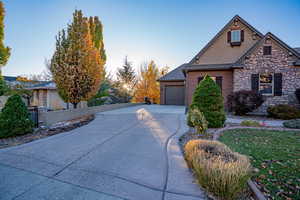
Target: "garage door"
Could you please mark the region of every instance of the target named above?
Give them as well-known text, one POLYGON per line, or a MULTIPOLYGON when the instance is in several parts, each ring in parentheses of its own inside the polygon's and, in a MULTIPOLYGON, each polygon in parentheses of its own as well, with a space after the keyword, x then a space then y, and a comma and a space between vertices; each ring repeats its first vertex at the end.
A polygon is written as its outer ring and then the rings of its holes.
POLYGON ((184 86, 167 86, 165 90, 165 104, 170 105, 184 105, 184 96, 185 91, 184 86))

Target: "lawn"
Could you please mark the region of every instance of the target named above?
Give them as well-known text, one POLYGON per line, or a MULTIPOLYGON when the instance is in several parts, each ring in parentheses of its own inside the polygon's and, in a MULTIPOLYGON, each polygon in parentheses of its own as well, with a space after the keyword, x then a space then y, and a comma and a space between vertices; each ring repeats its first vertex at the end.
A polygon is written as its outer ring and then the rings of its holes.
POLYGON ((261 190, 268 195, 269 199, 287 200, 300 199, 300 132, 290 131, 276 131, 264 130, 242 129, 238 129, 232 130, 225 131, 223 135, 220 137, 220 141, 229 146, 232 150, 249 156, 252 165, 260 171, 254 175, 252 179, 258 183, 261 187, 261 190))

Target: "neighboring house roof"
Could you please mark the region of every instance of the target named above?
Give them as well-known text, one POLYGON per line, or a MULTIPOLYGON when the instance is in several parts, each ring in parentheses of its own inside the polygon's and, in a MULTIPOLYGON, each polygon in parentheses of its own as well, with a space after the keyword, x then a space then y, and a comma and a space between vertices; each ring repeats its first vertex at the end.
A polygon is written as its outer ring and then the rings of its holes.
POLYGON ((56 86, 56 84, 52 81, 45 81, 45 82, 38 84, 35 85, 27 89, 33 90, 42 89, 46 89, 53 90, 57 89, 56 86))
POLYGON ((183 64, 181 65, 168 73, 164 76, 159 79, 159 81, 184 81, 185 79, 185 77, 182 70, 184 69, 186 64, 183 64))
POLYGON ((246 26, 251 30, 257 34, 258 36, 263 37, 263 34, 256 29, 247 22, 242 18, 238 15, 235 15, 213 38, 213 39, 209 41, 205 47, 201 49, 201 51, 197 54, 196 55, 189 63, 190 64, 194 63, 198 56, 199 58, 219 37, 220 36, 227 30, 236 19, 238 20, 246 26))
MULTIPOLYGON (((270 32, 268 32, 265 36, 256 43, 244 54, 239 58, 235 64, 237 66, 241 65, 242 64, 244 59, 257 49, 267 38, 270 38, 276 41, 281 46, 291 53, 299 59, 300 59, 300 54, 297 50, 292 48, 281 40, 276 36, 270 32)), ((299 62, 298 60, 295 64, 298 62, 299 62)))
POLYGON ((296 47, 296 48, 293 49, 298 52, 300 55, 300 47, 296 47))
POLYGON ((11 76, 3 76, 4 80, 7 81, 12 82, 17 80, 17 77, 11 76))

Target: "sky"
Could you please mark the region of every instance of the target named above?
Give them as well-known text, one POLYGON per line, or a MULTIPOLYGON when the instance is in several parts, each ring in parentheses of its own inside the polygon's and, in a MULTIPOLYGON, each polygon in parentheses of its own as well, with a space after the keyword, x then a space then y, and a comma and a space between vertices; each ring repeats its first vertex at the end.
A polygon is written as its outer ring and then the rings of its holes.
POLYGON ((55 37, 60 30, 66 27, 70 23, 75 9, 81 9, 85 16, 99 16, 104 26, 104 43, 107 55, 107 61, 106 66, 109 72, 114 73, 118 67, 122 67, 125 55, 137 70, 142 63, 153 60, 161 67, 167 65, 172 69, 191 60, 234 15, 238 14, 262 33, 266 33, 270 31, 292 47, 300 47, 300 0, 251 0, 247 1, 237 0, 139 0, 3 0, 6 11, 5 22, 5 44, 12 48, 12 54, 7 64, 3 69, 3 75, 11 76, 35 74, 41 73, 45 68, 45 59, 50 59, 53 54, 55 45, 55 37))

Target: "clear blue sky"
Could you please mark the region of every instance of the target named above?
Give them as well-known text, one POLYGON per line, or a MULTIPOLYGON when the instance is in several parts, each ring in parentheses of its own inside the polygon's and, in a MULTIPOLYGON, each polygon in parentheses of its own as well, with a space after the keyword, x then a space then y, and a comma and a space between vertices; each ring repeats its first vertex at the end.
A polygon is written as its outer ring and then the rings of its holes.
POLYGON ((234 15, 238 14, 252 25, 263 33, 270 31, 292 47, 300 47, 300 0, 279 0, 275 1, 261 0, 241 1, 201 0, 167 0, 134 0, 130 1, 122 0, 16 0, 3 0, 6 9, 5 26, 5 43, 12 48, 12 54, 7 65, 3 69, 3 75, 38 74, 45 68, 44 62, 45 58, 51 58, 54 50, 55 35, 70 22, 74 9, 82 9, 86 16, 99 16, 104 26, 104 41, 108 58, 107 63, 108 70, 114 72, 116 68, 122 65, 123 60, 126 54, 137 68, 142 62, 153 59, 160 66, 168 65, 172 68, 190 60, 234 15))

